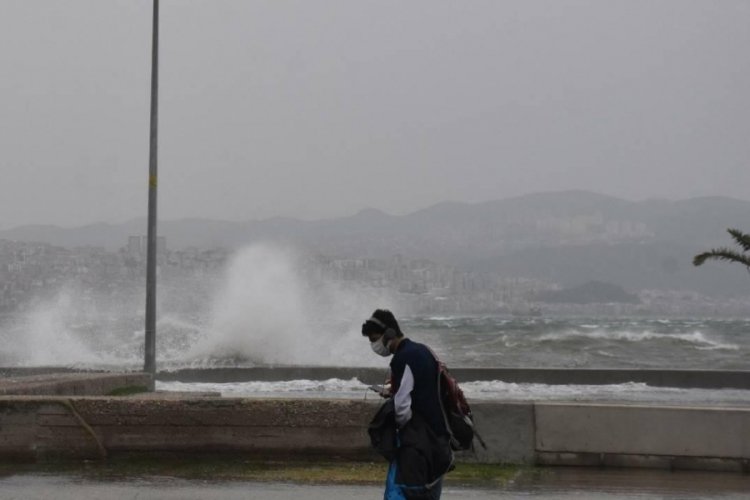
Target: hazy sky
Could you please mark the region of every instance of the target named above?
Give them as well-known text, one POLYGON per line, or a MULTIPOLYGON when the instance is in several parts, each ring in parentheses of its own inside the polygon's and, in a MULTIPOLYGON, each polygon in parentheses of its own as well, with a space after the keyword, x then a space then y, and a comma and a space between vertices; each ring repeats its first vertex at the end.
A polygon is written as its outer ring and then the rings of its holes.
MULTIPOLYGON (((678 198, 715 194, 750 199, 750 0, 398 1, 161 0, 160 218, 203 217, 240 220, 282 215, 309 218, 347 215, 369 206, 400 215, 446 199, 473 202, 550 190, 586 189, 635 200, 655 197, 678 198)), ((145 214, 147 202, 151 0, 0 0, 0 228, 29 223, 77 225, 98 221, 116 222, 145 214)))

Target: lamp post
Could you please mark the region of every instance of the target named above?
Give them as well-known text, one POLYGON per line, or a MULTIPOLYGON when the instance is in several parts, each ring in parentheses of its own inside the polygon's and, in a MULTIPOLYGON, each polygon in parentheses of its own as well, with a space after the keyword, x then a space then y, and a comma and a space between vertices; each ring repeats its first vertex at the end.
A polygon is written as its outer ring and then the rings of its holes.
POLYGON ((158 157, 157 153, 158 109, 158 58, 159 0, 153 0, 152 58, 150 124, 150 145, 149 160, 147 258, 145 327, 144 371, 151 375, 150 390, 154 390, 156 370, 155 351, 156 321, 156 276, 157 238, 157 163, 158 157))

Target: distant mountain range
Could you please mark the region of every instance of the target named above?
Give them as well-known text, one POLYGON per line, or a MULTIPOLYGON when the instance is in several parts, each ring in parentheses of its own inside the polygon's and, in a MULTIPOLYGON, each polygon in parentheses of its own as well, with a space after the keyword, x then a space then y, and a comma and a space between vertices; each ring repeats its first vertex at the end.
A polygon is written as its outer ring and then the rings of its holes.
MULTIPOLYGON (((199 219, 159 221, 159 234, 166 237, 168 248, 236 248, 256 242, 278 242, 333 256, 357 258, 384 258, 399 254, 412 258, 425 258, 479 272, 495 272, 508 276, 537 278, 572 286, 594 280, 616 283, 630 290, 649 288, 690 289, 712 294, 750 294, 750 276, 737 266, 713 264, 696 269, 691 264, 692 255, 706 249, 731 243, 725 228, 734 227, 750 231, 750 202, 724 197, 706 197, 675 201, 657 200, 634 202, 584 191, 567 191, 529 195, 475 204, 446 202, 403 216, 393 216, 371 208, 348 217, 316 221, 276 218, 259 221, 235 222, 199 219)), ((128 235, 145 235, 146 223, 145 218, 119 224, 95 224, 74 228, 33 225, 0 231, 0 239, 41 242, 67 247, 96 246, 114 249, 126 246, 128 235)))

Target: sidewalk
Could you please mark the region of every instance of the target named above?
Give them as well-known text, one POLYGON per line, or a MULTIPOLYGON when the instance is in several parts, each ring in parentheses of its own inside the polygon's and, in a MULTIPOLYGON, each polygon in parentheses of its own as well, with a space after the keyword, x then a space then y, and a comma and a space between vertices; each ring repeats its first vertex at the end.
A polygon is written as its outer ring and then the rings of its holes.
MULTIPOLYGON (((488 488, 459 486, 448 484, 444 487, 442 499, 469 499, 474 500, 507 499, 532 496, 535 500, 568 499, 584 500, 665 499, 706 499, 721 498, 733 500, 745 499, 750 488, 750 476, 737 474, 619 470, 602 470, 558 468, 554 469, 530 469, 520 474, 518 478, 506 484, 488 488)), ((111 480, 101 479, 93 480, 72 476, 16 475, 0 478, 0 500, 20 499, 45 500, 52 498, 60 500, 98 499, 107 500, 133 499, 146 500, 203 500, 207 499, 246 500, 286 500, 304 495, 305 500, 370 500, 382 497, 382 488, 377 486, 321 485, 235 481, 186 480, 167 477, 134 477, 111 480)))

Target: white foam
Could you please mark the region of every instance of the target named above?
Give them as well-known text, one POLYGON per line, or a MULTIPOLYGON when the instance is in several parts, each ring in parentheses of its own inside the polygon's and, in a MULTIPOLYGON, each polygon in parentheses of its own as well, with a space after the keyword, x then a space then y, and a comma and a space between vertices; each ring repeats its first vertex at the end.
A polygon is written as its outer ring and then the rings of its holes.
POLYGON ((431 316, 425 319, 431 321, 443 322, 447 322, 460 318, 457 316, 452 316, 448 315, 450 316, 431 316))
POLYGON ((501 381, 477 381, 460 384, 469 399, 484 400, 541 401, 588 401, 611 402, 649 402, 667 404, 709 404, 713 403, 743 406, 750 406, 750 391, 735 389, 690 389, 649 386, 643 383, 630 382, 621 384, 599 385, 559 385, 506 383, 501 381))
POLYGON ((115 363, 115 359, 98 349, 97 339, 85 338, 67 326, 73 323, 73 319, 78 312, 81 304, 75 300, 80 295, 72 288, 63 288, 57 295, 48 300, 40 301, 18 318, 7 333, 12 338, 4 340, 4 349, 18 365, 25 366, 51 365, 66 366, 115 363))
POLYGON ((255 364, 282 364, 372 366, 378 362, 359 332, 361 323, 376 307, 389 307, 393 302, 380 291, 340 286, 334 283, 309 280, 300 270, 299 257, 292 249, 269 245, 253 245, 237 253, 227 267, 223 284, 216 296, 208 326, 196 344, 186 355, 187 360, 224 358, 245 360, 255 364))
MULTIPOLYGON (((277 381, 273 382, 261 381, 234 383, 193 383, 171 382, 157 382, 156 389, 160 391, 193 392, 217 392, 226 397, 291 397, 314 398, 364 398, 369 390, 366 385, 355 378, 348 380, 334 379, 319 381, 309 380, 277 381)), ((373 396, 377 397, 373 392, 373 396)))
MULTIPOLYGON (((254 245, 240 251, 229 261, 212 301, 204 311, 175 312, 160 307, 157 319, 157 366, 245 366, 259 364, 280 364, 374 366, 382 360, 370 352, 368 342, 359 334, 362 321, 377 307, 394 308, 396 302, 382 289, 353 286, 308 276, 293 249, 269 245, 254 245)), ((37 302, 2 325, 0 339, 3 345, 2 362, 7 365, 22 366, 48 365, 90 367, 129 366, 143 362, 143 330, 132 327, 142 321, 141 290, 118 289, 116 297, 94 294, 90 291, 68 285, 50 299, 37 302)), ((179 302, 181 290, 169 288, 166 296, 179 302)))
POLYGON ((700 349, 707 349, 738 350, 739 346, 732 344, 727 344, 708 339, 705 334, 699 331, 695 331, 690 333, 658 333, 647 330, 641 331, 615 330, 615 331, 596 329, 598 330, 585 331, 571 330, 546 334, 539 337, 539 341, 561 341, 578 338, 598 340, 613 340, 631 342, 643 342, 657 340, 676 340, 696 345, 700 349))
MULTIPOLYGON (((650 402, 662 404, 719 404, 750 407, 750 391, 729 389, 685 389, 648 386, 643 383, 631 383, 603 385, 569 385, 517 384, 494 380, 487 381, 462 382, 461 387, 469 401, 492 400, 514 401, 631 402, 650 402)), ((217 392, 226 397, 256 397, 335 398, 354 399, 376 397, 364 384, 355 378, 350 380, 332 379, 320 381, 307 380, 248 382, 220 384, 210 383, 157 382, 157 390, 185 392, 217 392)))

